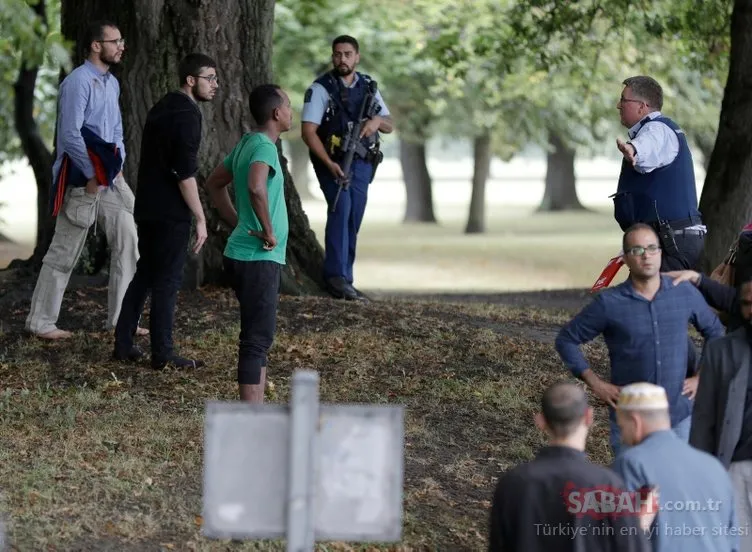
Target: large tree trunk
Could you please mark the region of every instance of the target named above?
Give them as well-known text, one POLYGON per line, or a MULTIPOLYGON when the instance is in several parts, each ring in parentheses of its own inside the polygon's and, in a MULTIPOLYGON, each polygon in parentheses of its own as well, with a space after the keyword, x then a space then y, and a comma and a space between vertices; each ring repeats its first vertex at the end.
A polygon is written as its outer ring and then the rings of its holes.
POLYGON ((712 153, 700 202, 700 210, 708 227, 702 268, 707 271, 711 270, 720 262, 743 225, 752 220, 752 145, 752 104, 748 101, 752 90, 752 66, 749 62, 752 57, 752 0, 735 0, 731 23, 731 47, 728 77, 723 100, 716 143, 712 153))
MULTIPOLYGON (((37 190, 37 221, 36 244, 32 257, 25 261, 13 261, 8 268, 27 267, 37 272, 50 243, 54 228, 54 219, 50 218, 48 205, 51 179, 52 156, 40 134, 34 115, 34 93, 39 67, 27 64, 27 60, 23 60, 14 88, 14 124, 24 152, 34 173, 37 190)), ((46 0, 41 0, 31 7, 46 26, 46 0)), ((42 35, 38 40, 45 40, 42 35)))
POLYGON ((310 190, 309 167, 310 160, 308 148, 301 138, 296 138, 288 141, 290 154, 291 174, 296 189, 300 198, 304 200, 314 199, 315 197, 310 190))
MULTIPOLYGON (((189 288, 222 280, 222 253, 230 230, 220 220, 216 210, 208 206, 203 186, 204 179, 252 126, 246 100, 254 86, 271 81, 271 55, 275 0, 215 0, 211 2, 190 0, 134 0, 130 2, 111 0, 62 0, 62 29, 65 37, 79 42, 89 21, 102 17, 114 20, 128 44, 121 65, 113 70, 121 82, 121 99, 126 149, 125 177, 135 189, 140 152, 141 135, 148 110, 167 92, 178 87, 177 64, 188 52, 205 52, 217 61, 221 86, 214 101, 202 104, 204 134, 200 150, 200 170, 197 176, 206 213, 209 237, 198 258, 190 252, 186 270, 185 286, 189 288)), ((298 195, 288 173, 285 186, 291 229, 282 292, 293 294, 319 292, 323 286, 320 275, 323 262, 323 253, 300 206, 298 195)))
POLYGON ((465 232, 468 233, 483 233, 485 230, 485 194, 486 184, 489 176, 491 157, 491 145, 490 134, 486 133, 474 139, 474 170, 472 184, 472 193, 468 221, 465 232))
POLYGON ((426 160, 426 147, 425 142, 411 142, 401 138, 399 142, 401 167, 406 190, 406 203, 405 222, 419 222, 436 223, 434 212, 432 194, 432 183, 426 160))
POLYGON ((547 155, 547 167, 544 197, 537 211, 550 211, 579 210, 584 209, 577 196, 574 164, 575 160, 575 151, 567 146, 557 132, 549 130, 549 145, 551 149, 547 155))

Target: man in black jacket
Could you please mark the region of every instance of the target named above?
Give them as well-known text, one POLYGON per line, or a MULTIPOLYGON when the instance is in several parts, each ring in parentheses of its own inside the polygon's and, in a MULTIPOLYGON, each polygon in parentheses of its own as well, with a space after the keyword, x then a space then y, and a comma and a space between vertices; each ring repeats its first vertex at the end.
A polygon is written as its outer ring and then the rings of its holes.
POLYGON ((647 511, 646 504, 653 504, 654 495, 626 494, 624 481, 608 468, 591 463, 583 452, 594 415, 582 387, 573 383, 563 382, 549 387, 543 395, 542 412, 536 416, 536 425, 549 435, 549 444, 540 451, 534 460, 510 470, 499 479, 493 499, 490 522, 489 552, 623 551, 648 551, 649 545, 645 532, 655 517, 656 510, 647 511), (636 507, 630 511, 613 510, 605 516, 607 505, 604 500, 611 504, 632 504, 636 507))
POLYGON ((672 277, 674 285, 678 285, 682 282, 687 281, 693 284, 701 293, 709 306, 727 315, 727 320, 726 324, 728 332, 732 332, 744 323, 744 318, 741 312, 737 288, 720 283, 698 272, 690 270, 677 271, 667 272, 666 275, 672 277))
POLYGON ((752 551, 752 434, 752 346, 752 280, 748 279, 738 283, 738 290, 701 276, 696 283, 708 282, 717 295, 713 299, 725 299, 724 308, 739 315, 738 324, 725 335, 708 343, 701 361, 700 378, 693 413, 690 445, 717 457, 728 470, 735 492, 741 552, 752 551))
POLYGON ((187 55, 178 66, 180 88, 167 94, 149 111, 142 138, 140 162, 134 212, 138 233, 139 258, 136 273, 125 295, 115 334, 114 357, 119 360, 137 360, 144 354, 132 343, 147 294, 151 290, 150 330, 151 336, 151 367, 160 370, 168 365, 178 368, 202 366, 202 362, 177 356, 174 352, 172 334, 174 312, 190 238, 192 215, 196 220, 196 239, 193 251, 198 253, 207 237, 206 223, 195 178, 198 171, 198 153, 201 137, 202 116, 197 102, 212 101, 218 87, 216 64, 210 57, 199 53, 187 55))

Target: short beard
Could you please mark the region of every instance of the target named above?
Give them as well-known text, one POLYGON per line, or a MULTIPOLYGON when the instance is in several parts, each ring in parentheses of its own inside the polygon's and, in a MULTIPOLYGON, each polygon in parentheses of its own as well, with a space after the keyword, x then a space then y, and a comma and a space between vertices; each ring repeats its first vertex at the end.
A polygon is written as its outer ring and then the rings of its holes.
POLYGON ((109 59, 100 54, 99 58, 101 62, 110 67, 117 64, 119 62, 116 62, 113 58, 109 58, 109 59))
POLYGON ((209 98, 205 97, 200 94, 199 87, 198 83, 191 88, 191 92, 195 100, 199 102, 204 102, 209 101, 209 98))

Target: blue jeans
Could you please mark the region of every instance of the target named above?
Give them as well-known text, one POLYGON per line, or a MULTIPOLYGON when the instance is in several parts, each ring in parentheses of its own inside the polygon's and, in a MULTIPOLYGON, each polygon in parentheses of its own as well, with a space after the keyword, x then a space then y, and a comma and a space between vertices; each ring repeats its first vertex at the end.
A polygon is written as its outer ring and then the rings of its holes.
MULTIPOLYGON (((622 452, 630 447, 621 442, 621 434, 620 429, 616 422, 613 414, 612 413, 610 423, 610 442, 614 458, 615 458, 622 452)), ((690 433, 692 416, 690 415, 683 420, 679 422, 674 426, 672 428, 675 434, 684 441, 688 443, 690 433)))
POLYGON ((348 283, 353 284, 353 266, 356 254, 357 237, 366 208, 368 190, 373 174, 373 166, 361 159, 354 159, 351 166, 349 189, 340 193, 335 211, 331 213, 331 206, 339 189, 334 177, 329 170, 317 163, 313 163, 316 175, 327 202, 327 220, 325 230, 325 243, 324 278, 343 277, 348 283))

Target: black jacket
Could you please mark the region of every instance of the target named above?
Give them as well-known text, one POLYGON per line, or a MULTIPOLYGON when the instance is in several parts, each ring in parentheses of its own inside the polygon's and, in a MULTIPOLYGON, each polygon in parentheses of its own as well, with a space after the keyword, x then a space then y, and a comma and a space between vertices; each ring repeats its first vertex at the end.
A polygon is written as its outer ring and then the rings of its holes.
POLYGON ((713 308, 728 315, 726 320, 727 330, 730 332, 738 328, 743 323, 738 296, 737 288, 726 285, 716 281, 702 274, 697 288, 701 293, 708 304, 713 308))
MULTIPOLYGON (((81 126, 81 134, 95 171, 95 177, 100 185, 110 186, 122 167, 122 156, 116 144, 107 142, 85 126, 81 126)), ((70 187, 82 187, 86 185, 88 180, 84 174, 75 164, 66 152, 56 178, 53 181, 50 192, 50 210, 53 216, 57 216, 64 200, 66 190, 70 187)))
POLYGON ((689 443, 694 447, 717 457, 725 467, 729 467, 743 429, 745 409, 745 401, 748 388, 750 367, 752 363, 752 349, 746 328, 742 326, 724 336, 707 342, 701 362, 700 377, 692 415, 692 422, 689 443))
POLYGON ((587 491, 596 487, 622 491, 626 488, 620 476, 607 468, 591 463, 583 453, 572 448, 548 446, 542 449, 534 460, 506 472, 498 482, 493 499, 490 519, 489 552, 598 552, 603 551, 646 552, 651 548, 639 525, 637 516, 603 516, 599 518, 574 512, 571 491, 587 491))

